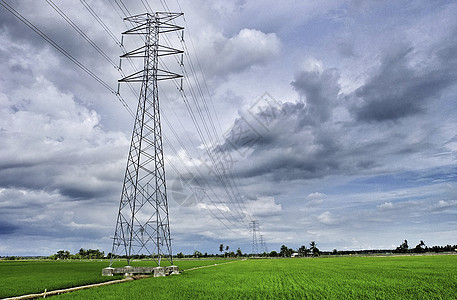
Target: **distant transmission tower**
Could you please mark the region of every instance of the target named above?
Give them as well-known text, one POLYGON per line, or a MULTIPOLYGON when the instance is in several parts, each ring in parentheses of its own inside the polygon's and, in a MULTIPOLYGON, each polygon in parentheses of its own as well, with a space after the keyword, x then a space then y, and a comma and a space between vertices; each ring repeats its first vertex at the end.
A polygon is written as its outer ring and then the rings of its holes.
POLYGON ((263 235, 260 235, 260 252, 263 253, 268 253, 268 249, 265 243, 265 241, 263 235))
POLYGON ((250 222, 250 226, 252 230, 252 254, 257 255, 259 254, 258 244, 257 240, 258 222, 259 221, 255 220, 250 222))
POLYGON ((112 250, 113 256, 110 263, 111 267, 114 257, 125 256, 129 266, 132 256, 139 255, 147 255, 153 257, 159 266, 163 257, 172 264, 172 253, 164 163, 158 92, 158 81, 162 80, 178 78, 183 76, 158 68, 160 56, 179 54, 184 51, 159 45, 159 36, 164 33, 185 29, 171 22, 182 15, 182 13, 175 13, 155 12, 128 17, 124 19, 135 26, 122 34, 142 35, 144 42, 144 46, 124 54, 121 58, 143 58, 143 69, 118 81, 121 82, 141 82, 141 87, 125 174, 119 209, 112 250))

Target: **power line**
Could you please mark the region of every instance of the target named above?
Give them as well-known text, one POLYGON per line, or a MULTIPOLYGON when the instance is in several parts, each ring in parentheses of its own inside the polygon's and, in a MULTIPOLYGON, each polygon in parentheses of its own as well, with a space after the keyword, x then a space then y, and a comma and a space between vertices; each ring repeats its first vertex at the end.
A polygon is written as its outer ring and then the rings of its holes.
POLYGON ((3 0, 1 0, 0 6, 1 5, 22 22, 36 33, 56 49, 69 59, 80 68, 99 83, 111 92, 115 94, 116 92, 105 82, 91 71, 59 45, 38 28, 34 25, 18 12, 7 3, 3 0))
POLYGON ((0 4, 14 16, 22 22, 52 46, 66 57, 97 82, 109 91, 117 96, 118 99, 125 108, 132 114, 132 112, 130 108, 123 98, 112 88, 108 84, 95 74, 83 64, 69 53, 41 30, 32 23, 25 17, 17 11, 6 2, 4 0, 0 0, 1 2, 0 4))
POLYGON ((89 12, 101 26, 115 42, 117 45, 121 46, 121 42, 113 33, 109 28, 98 15, 92 8, 85 0, 80 0, 80 1, 89 12))
MULTIPOLYGON (((116 2, 116 3, 118 6, 122 11, 124 10, 128 11, 128 10, 123 3, 120 3, 116 2), (122 6, 120 5, 122 4, 122 6)), ((173 131, 175 133, 175 137, 179 138, 179 137, 174 130, 171 124, 166 120, 169 126, 173 131)), ((142 1, 146 9, 151 10, 150 6, 142 1)), ((187 149, 186 148, 182 142, 180 142, 181 147, 184 149, 187 149)), ((174 151, 179 159, 181 159, 180 158, 176 150, 174 151)), ((223 212, 219 209, 217 205, 214 206, 223 214, 223 212)), ((163 61, 161 65, 162 65, 164 69, 167 69, 163 63, 163 61)), ((230 219, 224 216, 226 219, 230 221, 230 219)), ((213 190, 214 195, 218 195, 214 192, 213 190)), ((185 151, 188 153, 188 151, 186 150, 185 151)), ((177 171, 176 167, 175 170, 176 171, 177 171)), ((175 166, 171 166, 173 167, 175 166)), ((234 223, 233 225, 235 225, 234 223)))
MULTIPOLYGON (((185 65, 181 64, 190 95, 195 105, 195 112, 193 109, 186 94, 182 88, 178 87, 188 111, 200 137, 212 165, 212 168, 218 179, 222 184, 229 198, 235 206, 234 208, 239 211, 240 215, 244 216, 247 211, 246 207, 241 197, 237 186, 234 181, 234 177, 232 171, 223 164, 223 151, 214 154, 212 148, 216 145, 221 145, 217 131, 215 127, 212 115, 207 103, 205 95, 198 80, 198 76, 191 58, 189 50, 183 38, 180 38, 185 50, 185 56, 188 62, 192 76, 189 75, 185 65), (190 81, 191 77, 195 80, 195 90, 193 85, 190 81), (200 103, 199 99, 201 99, 201 105, 200 103)), ((199 65, 202 76, 206 86, 206 90, 212 102, 212 100, 201 69, 201 65, 199 65)), ((165 1, 161 1, 163 7, 166 11, 170 11, 165 1)), ((214 114, 215 112, 214 103, 211 102, 214 114)), ((220 129, 220 123, 218 123, 220 129)))
POLYGON ((79 34, 101 55, 103 57, 113 66, 116 68, 118 67, 114 61, 94 42, 84 33, 85 32, 78 27, 59 7, 51 0, 46 0, 46 1, 63 19, 79 34))
MULTIPOLYGON (((216 203, 212 203, 232 226, 238 224, 233 222, 231 218, 244 222, 247 210, 234 179, 231 169, 226 167, 223 162, 222 153, 213 150, 215 146, 221 144, 215 124, 215 119, 221 128, 211 96, 199 61, 197 56, 197 63, 201 75, 199 76, 193 63, 187 45, 182 36, 181 40, 186 50, 185 57, 188 63, 189 71, 183 64, 182 57, 180 64, 186 75, 185 81, 191 96, 187 96, 182 87, 182 83, 174 82, 180 92, 192 121, 203 144, 211 164, 211 170, 227 196, 230 203, 234 206, 229 215, 220 210, 216 203), (199 81, 199 77, 203 79, 204 84, 212 110, 208 104, 203 88, 199 81), (190 78, 196 81, 191 82, 190 78), (235 212, 240 216, 235 216, 235 212)), ((132 117, 136 116, 121 95, 58 44, 3 0, 0 4, 21 21, 90 76, 116 96, 132 117)), ((123 75, 121 65, 117 66, 106 53, 51 0, 46 0, 51 7, 103 57, 123 75)), ((126 52, 122 42, 114 34, 91 6, 84 0, 79 0, 82 4, 110 37, 118 45, 126 52)), ((110 0, 109 1, 115 12, 122 18, 130 14, 129 10, 122 0, 114 0, 115 4, 110 0)), ((170 122, 169 125, 183 150, 189 153, 188 149, 179 137, 170 122)), ((152 11, 148 1, 142 0, 140 1, 147 10, 152 11)), ((212 190, 215 199, 223 203, 214 190, 212 190)), ((165 1, 161 1, 166 11, 170 11, 165 1)), ((161 65, 163 70, 169 70, 162 60, 161 65)), ((137 94, 136 90, 129 84, 132 93, 137 94)), ((200 169, 194 164, 200 175, 204 177, 200 169)), ((173 169, 178 170, 174 165, 170 164, 173 169)), ((194 53, 195 48, 190 37, 194 53)), ((174 153, 180 158, 175 148, 174 153)), ((130 64, 135 68, 134 64, 129 60, 130 64)), ((167 38, 166 43, 172 44, 167 38)))
MULTIPOLYGON (((206 103, 204 94, 200 86, 196 72, 182 36, 178 36, 178 40, 179 38, 187 50, 186 57, 190 63, 192 74, 192 78, 196 78, 196 85, 197 93, 194 89, 194 85, 189 81, 191 77, 184 66, 182 62, 176 61, 181 65, 187 86, 189 87, 190 97, 195 105, 195 112, 192 107, 189 98, 183 90, 181 85, 175 82, 176 86, 180 92, 190 116, 210 160, 211 168, 211 172, 214 172, 218 181, 222 186, 230 201, 234 204, 234 208, 238 213, 243 223, 247 210, 239 195, 239 191, 234 182, 233 176, 228 168, 222 163, 222 157, 223 153, 213 153, 211 148, 220 143, 217 132, 215 128, 212 115, 206 103), (203 104, 200 104, 198 100, 199 98, 203 99, 203 104)), ((164 10, 169 12, 168 6, 165 1, 161 1, 164 10)), ((169 47, 171 43, 168 38, 164 39, 169 47)), ((165 68, 164 64, 160 64, 165 68)), ((248 227, 246 222, 246 229, 248 227)))

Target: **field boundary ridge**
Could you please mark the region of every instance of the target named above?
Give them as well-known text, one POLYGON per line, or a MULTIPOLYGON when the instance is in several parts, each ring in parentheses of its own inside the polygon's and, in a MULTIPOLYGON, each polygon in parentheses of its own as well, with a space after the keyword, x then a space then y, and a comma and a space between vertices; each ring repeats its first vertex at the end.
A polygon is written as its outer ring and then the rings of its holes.
POLYGON ((242 261, 246 260, 247 259, 243 259, 241 260, 236 260, 228 262, 217 264, 208 265, 204 266, 196 267, 184 270, 180 271, 182 272, 185 272, 198 269, 212 267, 226 264, 242 261))
POLYGON ((135 280, 135 279, 131 277, 127 277, 127 278, 116 280, 109 281, 98 283, 86 285, 75 287, 69 288, 50 291, 46 291, 42 293, 31 294, 25 295, 6 298, 2 298, 1 300, 23 300, 28 299, 45 298, 46 296, 50 296, 57 295, 90 288, 95 287, 114 284, 135 280))

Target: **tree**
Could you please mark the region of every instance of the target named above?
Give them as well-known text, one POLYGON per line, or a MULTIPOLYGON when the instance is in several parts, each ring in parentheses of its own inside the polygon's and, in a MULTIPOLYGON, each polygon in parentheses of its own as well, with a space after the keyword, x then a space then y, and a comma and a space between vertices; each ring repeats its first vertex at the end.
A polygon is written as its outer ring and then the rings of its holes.
POLYGON ((229 250, 229 246, 227 245, 225 249, 225 251, 228 251, 229 250))
POLYGON ((307 256, 309 252, 309 249, 304 245, 303 245, 297 250, 299 251, 297 251, 300 256, 303 257, 307 256))
POLYGON ((59 259, 68 259, 70 255, 70 252, 67 250, 68 251, 60 250, 56 253, 56 258, 59 259))
POLYGON ((319 256, 320 252, 315 241, 311 241, 309 245, 310 245, 310 251, 312 252, 313 256, 319 256))
POLYGON ((405 239, 403 243, 398 247, 396 248, 395 252, 403 253, 407 253, 409 248, 407 240, 405 239))
POLYGON ((240 248, 239 247, 236 251, 236 256, 241 256, 239 257, 243 256, 242 252, 240 248))
POLYGON ((278 253, 275 251, 271 251, 269 255, 271 257, 278 257, 278 253))
POLYGON ((419 244, 414 248, 414 252, 417 253, 424 253, 426 249, 426 246, 423 240, 421 240, 419 244))
POLYGON ((202 255, 202 253, 200 251, 196 250, 195 249, 193 256, 196 258, 203 256, 202 255))
POLYGON ((293 251, 293 249, 286 247, 288 246, 282 245, 280 249, 280 256, 286 257, 290 257, 292 255, 293 251))
POLYGON ((181 252, 180 252, 177 254, 177 258, 184 258, 184 254, 181 252))
POLYGON ((222 244, 219 245, 219 250, 221 253, 221 255, 224 250, 224 245, 222 244))

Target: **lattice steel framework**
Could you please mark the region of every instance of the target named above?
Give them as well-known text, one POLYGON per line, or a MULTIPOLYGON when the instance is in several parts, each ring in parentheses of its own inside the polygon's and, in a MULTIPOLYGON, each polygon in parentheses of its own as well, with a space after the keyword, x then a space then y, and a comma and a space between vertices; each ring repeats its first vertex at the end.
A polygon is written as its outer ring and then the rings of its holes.
POLYGON ((162 259, 172 262, 172 253, 164 163, 158 91, 158 81, 182 77, 181 75, 165 70, 159 69, 159 56, 182 54, 183 51, 159 44, 159 36, 164 33, 183 30, 184 28, 176 25, 174 20, 183 14, 175 13, 156 12, 132 16, 125 19, 134 26, 122 34, 140 34, 145 42, 143 46, 125 54, 120 58, 143 58, 143 69, 118 81, 121 82, 141 82, 141 87, 129 152, 120 203, 113 244, 111 266, 115 257, 125 256, 129 266, 131 258, 137 255, 145 255, 154 257, 159 267, 162 259))
POLYGON ((260 251, 258 252, 263 253, 268 253, 268 249, 265 242, 263 235, 260 235, 260 251))
POLYGON ((257 235, 259 223, 257 220, 254 220, 250 222, 250 226, 252 230, 252 254, 254 255, 258 255, 259 253, 257 235))

